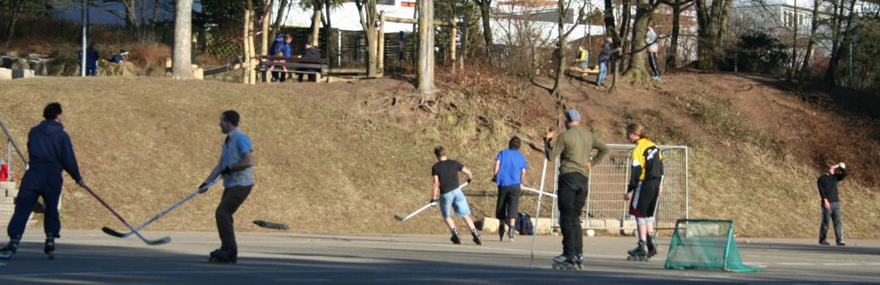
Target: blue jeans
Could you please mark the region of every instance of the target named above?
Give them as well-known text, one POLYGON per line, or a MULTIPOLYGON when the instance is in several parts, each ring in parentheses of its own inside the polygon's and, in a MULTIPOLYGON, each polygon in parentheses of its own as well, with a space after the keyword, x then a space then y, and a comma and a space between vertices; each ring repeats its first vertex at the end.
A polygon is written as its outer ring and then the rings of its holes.
POLYGON ((599 72, 597 80, 597 85, 602 85, 604 84, 604 80, 607 74, 608 70, 608 62, 600 62, 599 65, 599 72))
POLYGON ((441 213, 444 219, 449 218, 450 216, 450 206, 454 209, 456 215, 461 217, 462 216, 469 216, 471 213, 466 199, 461 189, 457 189, 441 195, 439 203, 441 213))

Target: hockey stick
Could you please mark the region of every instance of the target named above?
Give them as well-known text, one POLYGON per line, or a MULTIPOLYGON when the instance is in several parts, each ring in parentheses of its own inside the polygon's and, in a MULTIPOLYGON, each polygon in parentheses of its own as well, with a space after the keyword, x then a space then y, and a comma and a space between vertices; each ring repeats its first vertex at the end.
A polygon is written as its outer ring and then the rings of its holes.
POLYGON ((556 198, 557 196, 557 195, 552 193, 546 192, 544 192, 540 190, 524 186, 520 188, 523 190, 524 190, 536 193, 538 193, 540 197, 542 195, 547 196, 552 198, 556 198))
MULTIPOLYGON (((544 193, 546 172, 548 161, 545 157, 543 163, 541 179, 538 201, 536 212, 536 226, 539 221, 540 217, 541 204, 544 193)), ((534 260, 534 249, 536 242, 537 233, 534 233, 531 245, 530 254, 530 260, 529 267, 531 268, 533 264, 534 260)))
MULTIPOLYGON (((121 233, 106 226, 102 228, 102 231, 109 235, 121 238, 125 238, 139 231, 160 218, 186 202, 199 195, 201 190, 209 188, 219 180, 219 178, 208 184, 203 188, 198 189, 170 207, 164 210, 144 223, 133 229, 129 232, 125 233, 121 233)), ((168 240, 170 243, 170 236, 168 240)))
MULTIPOLYGON (((437 202, 430 202, 424 206, 405 217, 402 217, 398 215, 395 215, 395 219, 400 222, 403 222, 417 215, 425 210, 429 208, 437 205, 437 202)), ((464 183, 457 188, 453 190, 453 191, 461 189, 468 185, 470 183, 464 183)))
POLYGON ((169 243, 171 239, 167 236, 163 238, 153 240, 149 240, 145 238, 138 232, 119 214, 110 206, 93 191, 88 187, 83 185, 81 186, 94 197, 106 208, 127 227, 143 241, 149 245, 159 245, 169 243))

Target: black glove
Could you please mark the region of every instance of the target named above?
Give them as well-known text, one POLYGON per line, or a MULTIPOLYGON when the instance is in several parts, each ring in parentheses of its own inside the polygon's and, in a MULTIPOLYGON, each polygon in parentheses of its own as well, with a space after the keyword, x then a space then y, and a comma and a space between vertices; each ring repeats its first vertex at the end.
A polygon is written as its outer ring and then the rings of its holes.
POLYGON ((429 204, 433 204, 438 202, 440 200, 436 199, 431 199, 429 202, 429 204))
POLYGON ((472 178, 469 177, 467 180, 467 182, 469 185, 472 181, 472 178))
POLYGON ((205 183, 201 183, 198 188, 199 193, 203 193, 207 192, 208 188, 206 186, 208 185, 205 183))
POLYGON ((232 171, 230 167, 228 167, 228 166, 224 168, 221 172, 222 175, 227 175, 231 174, 232 171))
POLYGON ((497 174, 493 175, 493 176, 491 180, 491 182, 497 182, 497 174))

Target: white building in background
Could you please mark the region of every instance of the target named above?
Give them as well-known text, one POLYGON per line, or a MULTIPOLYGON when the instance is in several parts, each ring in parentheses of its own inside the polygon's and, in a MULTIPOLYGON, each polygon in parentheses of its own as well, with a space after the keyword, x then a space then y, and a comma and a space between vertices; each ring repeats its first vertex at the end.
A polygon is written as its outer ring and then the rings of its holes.
MULTIPOLYGON (((556 1, 526 0, 494 0, 493 5, 493 19, 491 23, 496 44, 504 45, 509 44, 510 32, 521 20, 526 19, 534 24, 528 25, 540 34, 540 38, 556 39, 557 35, 556 20, 556 1)), ((343 3, 340 7, 331 9, 330 18, 332 27, 346 31, 363 31, 357 7, 353 1, 343 3)), ((415 18, 416 0, 377 0, 377 12, 383 12, 389 17, 410 18, 415 18)), ((310 27, 313 10, 309 9, 303 9, 298 4, 294 3, 282 19, 283 26, 292 27, 310 27)), ((600 35, 605 32, 602 26, 579 25, 568 38, 575 39, 590 35, 600 35)), ((385 33, 412 32, 414 24, 406 23, 385 22, 385 33)), ((584 1, 591 1, 589 7, 603 7, 601 0, 580 0, 584 1)), ((273 5, 271 19, 275 21, 279 3, 275 1, 273 5)), ((482 26, 482 23, 477 19, 473 19, 469 24, 482 26)), ((571 27, 574 22, 574 17, 568 17, 571 23, 566 26, 571 27)), ((440 2, 438 0, 435 4, 435 11, 440 2)))

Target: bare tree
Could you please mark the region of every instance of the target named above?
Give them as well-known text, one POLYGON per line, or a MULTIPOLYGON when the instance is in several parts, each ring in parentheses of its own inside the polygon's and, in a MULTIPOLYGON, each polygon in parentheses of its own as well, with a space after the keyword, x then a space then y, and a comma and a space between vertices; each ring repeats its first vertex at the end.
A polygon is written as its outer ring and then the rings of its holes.
POLYGON ((806 77, 811 74, 810 61, 812 55, 814 43, 816 42, 817 31, 819 26, 819 12, 820 0, 813 0, 813 8, 811 18, 811 24, 810 37, 809 37, 804 57, 802 61, 802 65, 799 72, 798 88, 798 92, 803 100, 805 97, 802 91, 803 87, 804 80, 808 78, 806 77))
POLYGON ((418 3, 418 35, 419 39, 418 62, 418 89, 421 94, 425 95, 435 93, 434 78, 434 27, 433 20, 434 14, 434 0, 420 0, 418 3))
POLYGON ((191 60, 192 26, 192 8, 193 0, 176 0, 173 52, 173 56, 172 75, 174 79, 194 79, 191 60))
POLYGON ((844 46, 851 41, 855 30, 853 27, 855 11, 854 7, 857 0, 832 0, 833 11, 831 17, 832 22, 830 24, 832 32, 832 43, 831 58, 825 76, 825 82, 832 84, 836 84, 838 66, 840 61, 843 57, 845 52, 844 46))
POLYGON ((636 0, 637 5, 635 19, 632 32, 632 40, 629 64, 627 71, 623 75, 623 79, 633 84, 644 85, 650 83, 650 75, 647 69, 647 52, 648 46, 653 43, 647 43, 645 37, 647 33, 647 29, 654 10, 659 5, 660 1, 646 0, 636 0))
POLYGON ((678 68, 679 39, 681 31, 681 13, 694 5, 692 0, 674 0, 674 2, 663 2, 672 8, 672 24, 670 44, 666 61, 666 69, 670 70, 678 68))
POLYGON ((728 17, 730 9, 734 0, 712 0, 710 5, 706 0, 694 0, 697 14, 698 30, 698 67, 702 69, 717 69, 717 59, 721 54, 721 39, 724 35, 724 31, 727 25, 728 17))
POLYGON ((367 53, 368 57, 367 62, 367 77, 374 78, 378 76, 377 50, 378 46, 377 35, 377 30, 376 23, 378 19, 378 16, 376 8, 376 0, 355 0, 364 34, 367 41, 367 53))
POLYGON ((551 95, 557 97, 557 102, 561 102, 561 92, 560 94, 561 85, 565 75, 567 38, 577 27, 581 23, 585 22, 586 18, 585 7, 589 2, 585 0, 578 10, 577 17, 570 28, 566 28, 567 19, 566 15, 573 15, 572 4, 576 1, 568 0, 557 0, 557 26, 558 38, 554 53, 558 62, 557 63, 554 85, 551 91, 551 95))
POLYGON ((493 48, 494 47, 492 30, 490 22, 491 18, 491 6, 492 0, 473 0, 479 6, 480 10, 483 29, 483 34, 485 42, 486 48, 486 59, 490 65, 492 64, 493 48))

